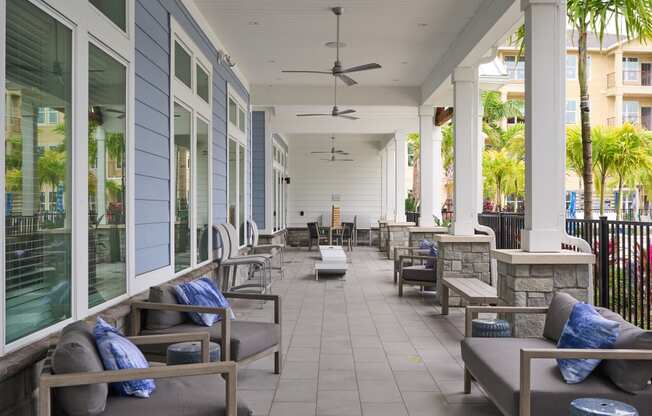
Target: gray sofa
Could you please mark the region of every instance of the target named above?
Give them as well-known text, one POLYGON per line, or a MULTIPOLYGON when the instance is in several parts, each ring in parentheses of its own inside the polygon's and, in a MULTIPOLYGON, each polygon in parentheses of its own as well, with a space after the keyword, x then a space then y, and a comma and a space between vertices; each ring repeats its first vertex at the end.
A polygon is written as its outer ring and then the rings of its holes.
POLYGON ((472 379, 480 384, 488 396, 505 416, 544 416, 569 414, 571 400, 582 397, 596 397, 621 401, 635 406, 641 415, 652 415, 652 387, 649 382, 651 376, 652 356, 651 333, 641 330, 626 322, 616 314, 606 309, 598 308, 598 312, 604 317, 621 323, 621 334, 613 350, 557 349, 556 344, 572 309, 572 302, 578 302, 568 295, 556 296, 549 308, 533 307, 497 307, 471 306, 466 309, 466 337, 461 343, 461 352, 465 367, 465 393, 470 393, 472 379), (478 313, 520 314, 537 313, 546 313, 546 322, 542 338, 471 338, 471 321, 478 313), (576 384, 565 383, 557 366, 555 358, 600 358, 606 360, 583 382, 576 384), (641 390, 633 394, 617 387, 640 383, 643 376, 641 390), (621 343, 622 334, 641 334, 633 344, 636 349, 632 349, 625 338, 621 343))
POLYGON ((236 363, 232 361, 215 363, 208 361, 208 351, 209 337, 207 333, 175 334, 129 337, 136 345, 141 346, 156 342, 168 342, 201 341, 203 350, 203 363, 171 366, 159 365, 144 369, 105 371, 89 324, 80 321, 69 325, 63 329, 57 346, 50 351, 39 380, 39 415, 86 416, 93 415, 140 416, 144 415, 173 416, 186 414, 210 416, 222 415, 229 416, 250 416, 254 413, 247 405, 237 400, 236 389, 236 363), (148 399, 118 396, 111 392, 108 383, 143 378, 155 378, 156 389, 148 399))

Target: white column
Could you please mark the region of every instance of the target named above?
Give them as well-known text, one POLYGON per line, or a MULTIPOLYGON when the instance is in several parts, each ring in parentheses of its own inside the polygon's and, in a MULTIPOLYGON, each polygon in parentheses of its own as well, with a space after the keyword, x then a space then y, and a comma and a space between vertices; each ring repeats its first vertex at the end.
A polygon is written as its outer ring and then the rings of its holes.
POLYGON ((405 209, 405 199, 407 198, 406 175, 408 164, 408 157, 407 132, 396 132, 394 137, 395 149, 395 190, 396 222, 406 222, 405 209))
POLYGON ((106 224, 106 148, 106 144, 105 140, 106 136, 104 127, 102 125, 98 125, 95 130, 96 150, 96 179, 97 183, 96 192, 96 215, 102 224, 106 224))
POLYGON ((442 216, 441 210, 444 202, 443 197, 444 190, 443 187, 443 165, 441 157, 442 133, 442 127, 434 124, 432 132, 432 151, 433 169, 432 167, 433 175, 433 190, 432 203, 434 216, 441 220, 442 216))
POLYGON ((484 179, 483 174, 483 155, 485 147, 485 137, 483 127, 484 106, 481 97, 481 91, 477 90, 479 94, 478 99, 478 133, 477 142, 478 148, 476 160, 477 168, 477 213, 483 212, 483 183, 484 179))
POLYGON ((454 95, 455 162, 454 173, 454 221, 451 227, 451 233, 455 235, 474 235, 477 220, 478 174, 479 165, 477 161, 479 148, 478 143, 479 130, 478 125, 479 92, 478 87, 478 67, 458 67, 453 73, 454 95))
MULTIPOLYGON (((40 193, 40 189, 36 177, 36 152, 37 146, 36 142, 37 122, 37 109, 30 99, 24 99, 22 103, 21 114, 21 130, 22 136, 21 140, 22 150, 21 170, 22 176, 22 187, 21 214, 24 216, 32 216, 38 209, 38 200, 40 193)), ((16 204, 16 199, 14 196, 14 204, 16 204)))
POLYGON ((391 221, 396 221, 396 198, 397 200, 396 191, 396 147, 394 141, 390 139, 390 142, 386 145, 387 175, 387 219, 391 221))
MULTIPOLYGON (((434 107, 430 106, 421 106, 419 109, 419 125, 420 133, 421 193, 420 216, 420 226, 425 227, 434 226, 433 214, 435 213, 435 193, 441 192, 436 188, 435 181, 435 161, 436 157, 440 157, 440 152, 435 155, 434 141, 430 140, 433 136, 433 127, 434 107)), ((437 216, 442 215, 437 212, 437 216)))
POLYGON ((564 110, 565 106, 565 66, 566 8, 564 0, 522 0, 522 8, 524 12, 526 33, 525 44, 526 58, 525 93, 525 119, 527 120, 525 134, 525 227, 521 235, 521 246, 523 250, 531 252, 560 252, 565 219, 564 208, 565 138, 564 110))
POLYGON ((382 219, 387 219, 387 170, 386 155, 386 151, 383 147, 383 149, 379 151, 380 161, 380 167, 381 189, 381 210, 380 214, 382 219))

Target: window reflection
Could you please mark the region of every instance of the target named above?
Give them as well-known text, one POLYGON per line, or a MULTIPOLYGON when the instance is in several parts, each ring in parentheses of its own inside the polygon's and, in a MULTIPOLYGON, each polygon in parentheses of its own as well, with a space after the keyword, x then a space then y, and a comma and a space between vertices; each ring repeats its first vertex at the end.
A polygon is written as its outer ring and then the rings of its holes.
POLYGON ((175 178, 175 271, 180 271, 191 266, 191 234, 189 213, 191 212, 190 202, 191 182, 191 113, 175 102, 174 109, 174 145, 175 150, 174 154, 175 178))

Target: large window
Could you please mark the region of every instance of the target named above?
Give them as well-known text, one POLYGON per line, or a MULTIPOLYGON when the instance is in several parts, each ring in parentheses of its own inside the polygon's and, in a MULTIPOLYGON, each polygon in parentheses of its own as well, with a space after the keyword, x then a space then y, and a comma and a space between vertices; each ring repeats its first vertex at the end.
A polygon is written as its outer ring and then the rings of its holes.
POLYGON ((623 101, 623 122, 628 122, 634 124, 639 124, 639 101, 623 101))
POLYGON ((95 45, 89 44, 89 103, 88 138, 88 161, 89 169, 88 180, 89 234, 88 241, 89 307, 93 307, 126 292, 126 200, 125 196, 126 182, 125 162, 126 154, 126 111, 127 75, 125 66, 95 45))
POLYGON ((10 343, 39 330, 71 317, 71 288, 72 264, 71 241, 73 205, 70 197, 73 188, 72 165, 72 125, 73 119, 72 76, 72 30, 25 0, 8 0, 6 6, 6 68, 5 101, 7 108, 5 119, 5 279, 5 342, 10 343), (38 125, 38 116, 55 113, 58 124, 38 125), (42 192, 54 196, 54 203, 43 209, 40 200, 42 192))
POLYGON ((244 101, 232 91, 229 88, 228 101, 228 133, 229 137, 228 144, 228 214, 228 222, 238 230, 240 246, 245 246, 247 239, 247 233, 246 220, 247 216, 246 191, 246 178, 247 164, 246 159, 247 147, 247 119, 244 101))
POLYGON ((576 124, 577 122, 577 111, 578 105, 577 101, 573 100, 568 100, 566 101, 566 105, 565 120, 566 124, 576 124))
POLYGON ((623 81, 628 82, 636 82, 640 80, 640 66, 639 59, 635 57, 623 57, 622 59, 623 65, 622 63, 623 73, 623 81))
POLYGON ((91 4, 92 4, 106 16, 110 20, 116 25, 123 31, 127 30, 126 29, 126 0, 89 0, 91 4))
POLYGON ((511 80, 512 79, 517 80, 525 80, 525 57, 521 56, 509 55, 504 57, 504 63, 511 80))
POLYGON ((173 221, 174 271, 178 273, 203 263, 209 260, 212 246, 211 229, 211 153, 211 83, 211 68, 207 59, 178 25, 173 23, 173 47, 174 77, 172 86, 173 96, 173 117, 174 145, 172 162, 173 180, 173 221))

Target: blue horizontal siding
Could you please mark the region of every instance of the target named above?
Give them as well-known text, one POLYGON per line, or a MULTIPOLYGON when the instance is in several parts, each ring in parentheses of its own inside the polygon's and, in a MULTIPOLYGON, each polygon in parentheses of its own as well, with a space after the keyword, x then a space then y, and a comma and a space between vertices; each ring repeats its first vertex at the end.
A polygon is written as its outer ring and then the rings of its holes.
POLYGON ((266 130, 265 121, 265 111, 254 111, 252 114, 252 122, 251 126, 252 136, 252 218, 260 229, 266 228, 265 217, 265 134, 266 130))

